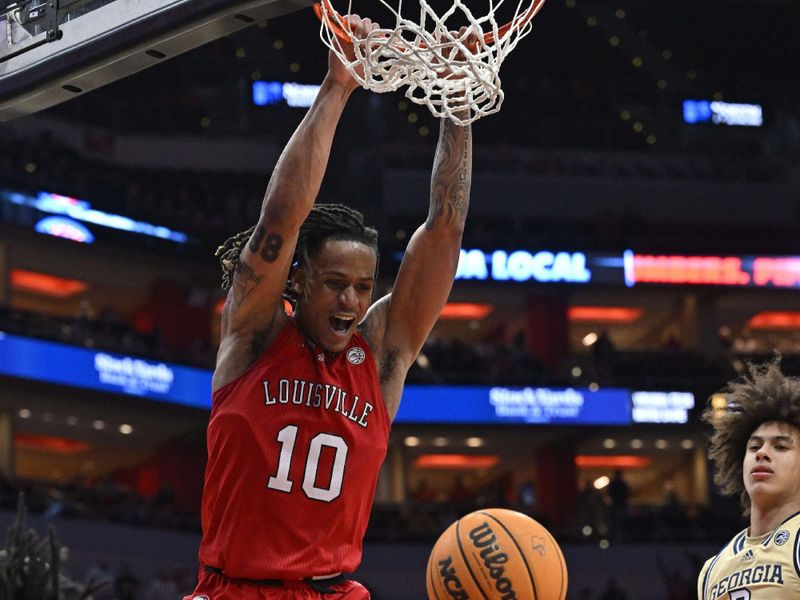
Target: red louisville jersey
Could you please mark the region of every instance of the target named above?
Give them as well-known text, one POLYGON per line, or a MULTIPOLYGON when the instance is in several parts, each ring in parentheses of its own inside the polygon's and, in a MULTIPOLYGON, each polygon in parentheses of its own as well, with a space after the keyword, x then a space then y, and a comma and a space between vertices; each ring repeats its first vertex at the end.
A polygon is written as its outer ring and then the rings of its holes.
POLYGON ((202 506, 203 537, 200 548, 200 563, 221 569, 230 578, 259 579, 292 579, 354 571, 360 562, 363 543, 379 472, 387 450, 390 421, 381 393, 374 358, 365 339, 356 332, 345 350, 331 358, 306 340, 291 318, 271 345, 244 374, 214 393, 207 439, 209 457, 202 506))

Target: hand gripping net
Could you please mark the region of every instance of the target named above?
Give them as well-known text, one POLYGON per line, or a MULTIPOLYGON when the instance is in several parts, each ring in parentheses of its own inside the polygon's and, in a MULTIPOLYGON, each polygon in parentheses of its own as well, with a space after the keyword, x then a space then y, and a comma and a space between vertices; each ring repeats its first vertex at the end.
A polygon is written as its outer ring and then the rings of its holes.
MULTIPOLYGON (((395 20, 394 24, 379 23, 380 27, 361 39, 351 33, 347 19, 333 8, 330 0, 322 0, 313 6, 321 22, 321 38, 346 66, 358 83, 368 89, 379 93, 397 90, 407 85, 406 97, 416 104, 428 106, 433 115, 448 118, 462 126, 500 110, 504 97, 499 72, 502 63, 521 38, 530 32, 533 18, 543 5, 545 0, 482 0, 488 11, 485 16, 475 16, 465 0, 453 0, 440 17, 426 0, 407 0, 406 17, 402 13, 404 0, 391 0, 397 7, 390 6, 389 0, 370 0, 388 9, 395 20), (505 15, 514 15, 504 24, 498 24, 496 16, 505 3, 505 15), (354 59, 350 60, 344 52, 343 44, 353 44, 354 59), (473 31, 477 36, 477 44, 467 46, 467 37, 473 31), (459 35, 461 26, 466 26, 467 30, 459 35), (411 10, 417 21, 409 19, 411 10)), ((353 0, 348 0, 347 14, 353 14, 353 0)))

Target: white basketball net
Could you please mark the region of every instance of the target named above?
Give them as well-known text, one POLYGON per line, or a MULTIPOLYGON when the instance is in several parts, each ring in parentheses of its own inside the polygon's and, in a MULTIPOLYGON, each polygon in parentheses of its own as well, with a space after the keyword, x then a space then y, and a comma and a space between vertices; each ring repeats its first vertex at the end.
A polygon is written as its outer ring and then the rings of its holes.
POLYGON ((379 3, 394 15, 395 23, 379 23, 380 27, 363 38, 354 37, 341 14, 353 14, 353 0, 348 0, 347 12, 337 13, 328 0, 321 0, 319 7, 321 14, 321 38, 346 66, 357 82, 365 88, 379 93, 397 90, 407 85, 406 97, 414 103, 427 106, 435 117, 446 117, 462 126, 500 110, 504 97, 498 72, 506 57, 531 30, 533 17, 544 4, 544 0, 488 0, 488 14, 476 17, 462 0, 455 0, 440 17, 425 0, 409 0, 405 17, 402 13, 404 0, 392 0, 396 7, 391 6, 388 0, 371 0, 379 3), (516 2, 516 7, 511 21, 498 23, 494 16, 505 3, 507 11, 516 2), (339 35, 353 44, 355 59, 351 60, 345 55, 339 35), (466 47, 466 37, 471 32, 476 32, 478 39, 477 46, 470 48, 466 47), (469 30, 460 36, 458 29, 466 23, 469 30), (413 9, 416 20, 411 20, 408 15, 413 9))

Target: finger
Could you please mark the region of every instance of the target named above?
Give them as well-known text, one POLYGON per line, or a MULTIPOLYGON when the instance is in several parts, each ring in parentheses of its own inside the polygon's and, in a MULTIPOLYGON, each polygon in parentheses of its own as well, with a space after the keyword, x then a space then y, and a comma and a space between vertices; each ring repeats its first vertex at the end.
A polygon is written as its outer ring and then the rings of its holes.
POLYGON ((347 15, 346 20, 348 24, 351 31, 355 32, 360 31, 362 24, 362 19, 356 14, 347 15))

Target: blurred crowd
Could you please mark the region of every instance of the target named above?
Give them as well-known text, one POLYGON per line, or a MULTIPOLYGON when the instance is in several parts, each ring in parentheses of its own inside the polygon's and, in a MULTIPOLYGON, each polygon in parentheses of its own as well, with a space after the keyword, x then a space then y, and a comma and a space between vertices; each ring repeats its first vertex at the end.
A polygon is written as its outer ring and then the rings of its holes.
MULTIPOLYGON (((32 139, 20 137, 7 130, 0 129, 0 145, 8 149, 0 157, 0 186, 35 192, 43 190, 88 200, 98 209, 190 233, 206 249, 213 247, 230 234, 246 229, 256 221, 270 165, 265 164, 262 173, 243 173, 203 172, 202 177, 190 170, 132 168, 100 159, 102 152, 90 154, 91 158, 62 143, 49 132, 32 139)), ((622 179, 729 181, 779 181, 787 177, 786 169, 775 161, 762 157, 621 154, 617 156, 607 154, 548 152, 500 144, 476 150, 475 172, 622 179)), ((464 243, 488 247, 511 243, 518 239, 530 241, 530 232, 542 227, 542 223, 531 223, 518 216, 511 219, 500 217, 469 220, 464 243)), ((429 148, 420 146, 428 142, 421 142, 383 145, 380 150, 386 163, 398 168, 430 169, 429 148)), ((644 226, 624 213, 608 215, 603 227, 587 223, 593 235, 619 235, 618 243, 625 243, 624 234, 644 226)), ((0 210, 0 220, 21 221, 19 210, 5 205, 0 210)), ((320 201, 338 201, 334 190, 322 189, 320 201)), ((392 223, 395 229, 407 228, 405 222, 392 223)), ((578 240, 591 233, 575 231, 578 240)), ((580 222, 571 226, 581 228, 580 222)))
POLYGON ((192 510, 186 510, 176 505, 173 491, 167 483, 162 483, 155 495, 150 497, 142 496, 128 486, 117 482, 111 474, 97 480, 78 476, 64 483, 18 479, 10 479, 0 472, 0 510, 12 510, 16 508, 19 497, 23 494, 27 506, 31 513, 53 518, 57 517, 89 519, 123 525, 139 526, 188 531, 199 531, 199 514, 192 510))
POLYGON ((107 307, 95 312, 89 303, 82 303, 75 316, 63 317, 9 308, 0 306, 0 329, 8 333, 56 341, 91 349, 107 351, 153 359, 187 364, 208 369, 213 368, 215 350, 199 339, 183 348, 177 348, 167 345, 157 329, 138 327, 135 318, 132 322, 112 307, 107 307))
POLYGON ((200 179, 194 171, 158 170, 145 170, 88 158, 57 140, 51 133, 45 133, 34 139, 17 136, 0 128, 0 144, 6 149, 0 157, 0 184, 32 192, 45 191, 88 200, 94 208, 186 232, 199 237, 219 241, 230 233, 245 229, 257 220, 261 196, 265 183, 263 176, 204 172, 200 179))

